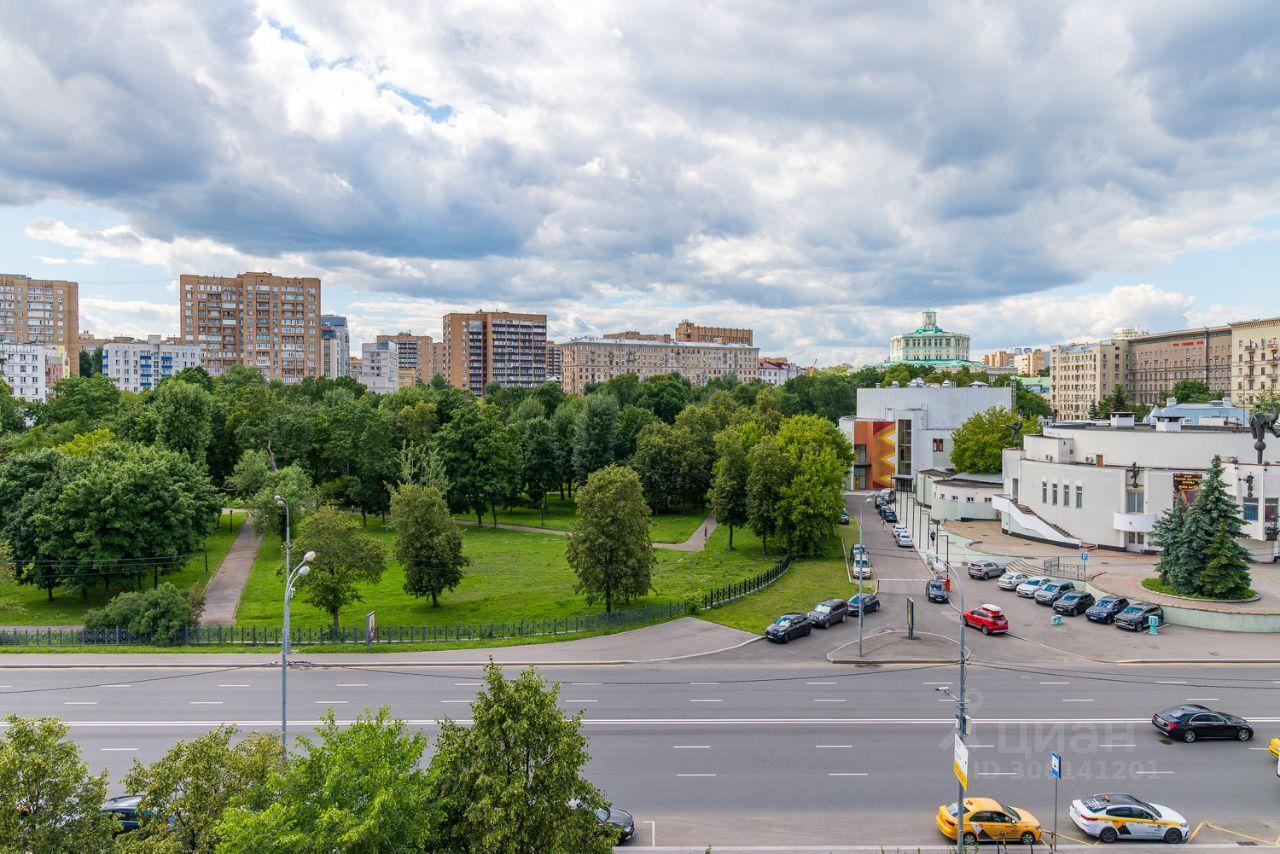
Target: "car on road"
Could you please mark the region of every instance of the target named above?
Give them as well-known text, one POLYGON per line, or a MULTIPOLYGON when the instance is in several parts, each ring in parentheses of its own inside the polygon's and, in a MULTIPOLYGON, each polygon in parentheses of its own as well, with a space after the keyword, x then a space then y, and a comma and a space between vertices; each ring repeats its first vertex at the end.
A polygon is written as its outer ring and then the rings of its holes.
POLYGON ((831 598, 818 603, 807 615, 809 621, 818 628, 826 629, 836 623, 841 623, 845 621, 849 614, 847 601, 842 598, 831 598))
POLYGON ((1253 725, 1239 716, 1213 710, 1199 704, 1182 704, 1156 713, 1152 718, 1153 726, 1168 737, 1190 743, 1204 739, 1233 739, 1241 741, 1251 740, 1254 733, 1253 725))
POLYGON ((839 525, 848 525, 850 522, 849 514, 847 509, 841 509, 839 519, 839 525))
POLYGON ((630 813, 610 806, 595 809, 594 813, 599 827, 603 828, 607 826, 613 829, 616 835, 617 844, 625 844, 631 841, 634 835, 634 819, 630 813))
POLYGON ((1121 840, 1139 840, 1144 839, 1161 840, 1169 844, 1179 844, 1188 837, 1188 823, 1184 817, 1168 807, 1144 801, 1128 794, 1097 794, 1072 801, 1068 815, 1081 831, 1108 844, 1121 840))
POLYGON ((883 507, 890 503, 888 499, 881 495, 876 495, 874 499, 874 507, 879 511, 883 507))
POLYGON ((848 601, 848 610, 851 615, 857 614, 860 607, 861 606, 863 615, 876 612, 880 609, 880 601, 875 593, 864 593, 862 594, 854 594, 848 601))
POLYGON ((1165 624, 1164 612, 1162 607, 1151 603, 1137 602, 1132 602, 1114 618, 1114 623, 1117 628, 1133 631, 1140 631, 1148 626, 1148 619, 1153 616, 1157 618, 1157 627, 1165 624))
POLYGON ((1067 581, 1058 582, 1051 579, 1046 583, 1041 585, 1036 591, 1033 598, 1039 604, 1049 606, 1053 605, 1062 596, 1077 589, 1073 582, 1067 581))
POLYGON ((1012 570, 1003 573, 997 580, 997 585, 1000 589, 1007 590, 1015 590, 1018 586, 1033 577, 1030 574, 1022 571, 1012 570))
POLYGON ((789 613, 781 616, 766 628, 765 635, 767 639, 781 643, 786 643, 794 638, 810 635, 814 626, 805 614, 789 613))
POLYGON ((1105 624, 1113 622, 1117 615, 1124 611, 1130 604, 1129 599, 1119 596, 1105 596, 1085 611, 1086 618, 1090 621, 1105 624))
POLYGON ((1046 577, 1030 577, 1019 584, 1015 589, 1018 596, 1026 598, 1033 598, 1039 588, 1051 580, 1046 577))
POLYGON ((109 814, 119 822, 114 832, 121 833, 136 830, 140 827, 140 820, 138 809, 142 799, 140 795, 124 795, 107 799, 101 808, 101 812, 109 814))
POLYGON ((933 603, 949 603, 949 592, 944 582, 940 580, 931 580, 926 582, 925 587, 926 600, 933 603))
POLYGON ((1280 737, 1271 739, 1269 746, 1270 753, 1274 757, 1280 758, 1280 737))
POLYGON ((898 522, 898 518, 896 512, 890 507, 887 506, 882 509, 882 518, 887 523, 894 523, 898 522))
POLYGON ((977 561, 968 563, 967 569, 968 573, 971 578, 982 580, 1001 576, 1003 572, 1002 566, 992 561, 977 561))
POLYGON ((1095 603, 1095 598, 1092 594, 1082 591, 1073 591, 1064 594, 1052 604, 1054 611, 1060 614, 1071 616, 1075 616, 1083 613, 1095 603))
POLYGON ((913 547, 914 543, 909 532, 905 531, 902 531, 895 534, 895 541, 898 547, 903 548, 908 548, 913 547))
POLYGON ((977 608, 968 610, 963 613, 963 620, 967 626, 978 629, 984 634, 1003 634, 1008 632, 1009 628, 1008 620, 999 607, 991 604, 984 604, 977 608))
MULTIPOLYGON (((1042 831, 1039 820, 1026 810, 1003 804, 991 798, 975 797, 964 799, 963 829, 959 832, 966 847, 989 841, 1009 843, 1016 841, 1026 845, 1032 845, 1041 841, 1042 831)), ((955 841, 957 834, 958 804, 950 803, 939 807, 935 817, 936 824, 945 837, 955 841)))
POLYGON ((902 523, 896 523, 892 526, 891 531, 892 535, 896 536, 899 532, 906 532, 908 529, 906 525, 902 523))
POLYGON ((872 572, 871 563, 868 556, 864 554, 855 557, 852 569, 853 577, 866 579, 872 577, 872 572))

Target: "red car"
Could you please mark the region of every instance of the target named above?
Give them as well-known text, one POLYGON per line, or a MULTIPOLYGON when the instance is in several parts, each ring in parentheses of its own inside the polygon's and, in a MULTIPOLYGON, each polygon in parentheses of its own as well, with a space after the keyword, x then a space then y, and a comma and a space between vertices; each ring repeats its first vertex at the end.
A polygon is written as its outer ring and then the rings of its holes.
POLYGON ((981 630, 983 634, 999 634, 1006 633, 1009 628, 1009 623, 1001 609, 994 605, 986 604, 964 612, 963 618, 967 626, 981 630))

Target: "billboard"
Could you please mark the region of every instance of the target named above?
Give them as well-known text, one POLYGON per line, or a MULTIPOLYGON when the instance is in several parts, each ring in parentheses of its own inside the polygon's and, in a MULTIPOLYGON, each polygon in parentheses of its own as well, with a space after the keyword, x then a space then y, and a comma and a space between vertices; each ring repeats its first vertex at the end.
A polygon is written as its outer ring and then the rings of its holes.
POLYGON ((1172 476, 1173 489, 1175 498, 1180 499, 1189 505, 1194 503, 1199 490, 1202 477, 1202 473, 1179 473, 1175 472, 1172 476))
POLYGON ((855 486, 862 489, 877 489, 894 487, 893 478, 896 471, 896 422, 857 419, 854 423, 855 464, 858 482, 855 486))

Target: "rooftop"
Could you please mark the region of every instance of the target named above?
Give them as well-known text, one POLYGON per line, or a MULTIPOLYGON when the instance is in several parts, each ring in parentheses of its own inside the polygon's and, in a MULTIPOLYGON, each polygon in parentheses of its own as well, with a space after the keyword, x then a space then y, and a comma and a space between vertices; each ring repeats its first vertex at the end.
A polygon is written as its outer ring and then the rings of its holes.
POLYGON ((610 338, 599 336, 582 336, 565 342, 561 347, 577 344, 598 344, 616 346, 641 346, 695 348, 719 348, 728 349, 759 350, 757 346, 734 343, 698 342, 689 341, 660 340, 629 338, 610 338))

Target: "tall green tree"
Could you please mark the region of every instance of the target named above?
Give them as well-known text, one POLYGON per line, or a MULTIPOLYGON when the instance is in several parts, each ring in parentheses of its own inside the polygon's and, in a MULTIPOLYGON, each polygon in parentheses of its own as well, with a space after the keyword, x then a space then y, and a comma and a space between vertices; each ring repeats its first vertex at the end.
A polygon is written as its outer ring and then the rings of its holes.
POLYGON ((462 534, 452 522, 442 494, 436 488, 415 484, 402 484, 392 495, 391 520, 395 530, 394 556, 405 568, 404 590, 414 596, 430 595, 433 607, 439 607, 438 597, 445 591, 454 589, 463 579, 462 569, 471 562, 462 554, 462 534))
POLYGON ((201 387, 192 383, 170 381, 162 384, 152 395, 152 407, 157 418, 157 440, 161 446, 186 455, 191 460, 204 463, 207 450, 213 438, 211 416, 213 405, 212 395, 201 387))
POLYGON ((1208 385, 1204 381, 1191 379, 1183 379, 1175 382, 1169 394, 1181 403, 1209 402, 1212 398, 1212 393, 1208 385))
POLYGON ((1200 588, 1204 595, 1224 599, 1240 599, 1249 595, 1251 578, 1248 553, 1235 539, 1226 527, 1217 527, 1207 546, 1205 553, 1206 561, 1200 575, 1200 588))
POLYGON ((1250 586, 1249 555, 1237 539, 1243 535, 1244 524, 1239 506, 1227 490, 1220 456, 1214 455, 1203 479, 1194 504, 1189 513, 1190 517, 1186 532, 1187 550, 1196 556, 1195 566, 1198 570, 1193 592, 1218 598, 1237 598, 1244 595, 1250 586))
POLYGON ((1180 496, 1175 495, 1172 507, 1156 521, 1150 540, 1153 545, 1161 551, 1156 565, 1157 573, 1161 581, 1171 586, 1183 587, 1187 584, 1182 579, 1191 574, 1185 559, 1185 534, 1187 519, 1187 506, 1180 496))
POLYGON ((634 455, 639 434, 647 425, 658 420, 656 416, 649 410, 628 403, 620 411, 617 424, 616 451, 616 457, 619 462, 628 463, 634 455))
POLYGON ((472 726, 466 727, 449 720, 443 724, 430 771, 438 787, 437 803, 443 814, 438 844, 442 850, 510 854, 541 854, 545 852, 609 852, 613 846, 607 831, 598 827, 593 810, 607 806, 601 794, 586 780, 582 770, 588 758, 586 737, 581 731, 581 713, 567 719, 558 705, 558 685, 547 686, 532 667, 509 683, 499 668, 491 662, 485 670, 484 687, 471 706, 472 726))
POLYGON ((554 411, 550 420, 554 429, 561 467, 559 478, 559 489, 561 500, 566 498, 566 486, 571 497, 575 481, 573 452, 580 397, 571 397, 563 401, 554 411))
POLYGON ((516 497, 522 484, 523 462, 520 430, 517 425, 503 422, 493 415, 487 435, 480 440, 477 447, 477 457, 473 464, 477 467, 483 495, 490 511, 493 525, 497 526, 496 510, 499 504, 506 504, 516 497))
POLYGON ((402 447, 400 455, 400 469, 399 480, 403 483, 411 483, 434 487, 443 495, 447 495, 449 490, 449 480, 438 448, 429 444, 414 444, 406 442, 402 447))
POLYGON ((324 507, 309 516, 299 527, 295 554, 314 551, 316 556, 310 563, 311 571, 300 585, 303 595, 309 602, 330 615, 335 633, 340 629, 339 615, 342 608, 362 600, 360 585, 375 584, 380 580, 386 564, 386 554, 381 543, 362 533, 351 517, 331 507, 324 507))
POLYGON ((546 418, 538 417, 524 423, 521 436, 523 468, 522 475, 523 487, 530 499, 541 511, 542 522, 544 525, 547 502, 547 493, 559 484, 562 467, 559 447, 553 425, 546 418))
POLYGON ((688 380, 676 373, 648 377, 640 384, 639 391, 633 401, 637 406, 651 410, 660 420, 673 424, 676 417, 693 397, 693 388, 688 380))
POLYGON ((807 454, 797 462, 794 477, 783 493, 785 512, 784 533, 790 554, 811 555, 819 553, 828 540, 843 504, 841 493, 842 476, 846 471, 837 460, 832 448, 823 448, 816 453, 807 454))
POLYGON ((272 533, 283 538, 286 519, 285 509, 275 500, 278 495, 288 504, 288 518, 295 531, 302 521, 320 505, 320 497, 306 471, 296 464, 277 470, 272 469, 266 452, 250 450, 244 453, 227 482, 240 504, 250 509, 255 529, 258 533, 272 533))
POLYGON ((77 745, 68 739, 69 726, 57 718, 25 718, 10 714, 6 718, 7 726, 0 734, 0 842, 7 851, 70 854, 111 850, 116 821, 100 810, 106 795, 106 772, 91 776, 77 745))
POLYGON ((11 432, 17 432, 25 428, 25 421, 22 410, 22 404, 13 396, 11 387, 6 384, 3 379, 0 379, 0 434, 11 432))
POLYGON ((109 377, 98 374, 90 377, 71 376, 57 381, 49 394, 46 404, 40 411, 38 422, 45 424, 70 424, 77 433, 104 425, 116 414, 121 400, 121 391, 109 377))
POLYGON ((652 569, 655 563, 647 520, 650 514, 639 478, 632 469, 611 465, 594 471, 576 494, 577 526, 569 535, 565 558, 578 577, 577 589, 585 594, 588 604, 603 598, 607 614, 612 612, 614 603, 645 595, 652 589, 652 569))
POLYGON ((488 486, 485 480, 486 471, 475 463, 481 454, 481 445, 492 430, 492 420, 485 417, 480 407, 474 405, 457 410, 448 424, 437 433, 434 443, 449 482, 448 505, 455 512, 470 512, 475 514, 479 525, 483 523, 483 516, 488 504, 488 486))
POLYGON ((728 546, 732 551, 734 528, 748 523, 748 483, 750 469, 747 452, 740 430, 726 429, 717 435, 717 456, 714 466, 714 474, 708 497, 709 508, 719 524, 727 525, 728 530, 728 546))
POLYGON ((785 517, 784 495, 790 486, 795 465, 771 436, 759 441, 749 454, 749 471, 747 485, 747 505, 748 523, 752 531, 761 539, 762 553, 767 553, 768 539, 784 531, 785 517))
POLYGON ((619 411, 616 399, 610 394, 598 392, 587 397, 582 408, 575 421, 573 443, 573 465, 578 484, 585 483, 591 473, 612 463, 615 459, 617 422, 619 411))
POLYGON ((969 417, 953 434, 951 458, 953 467, 961 472, 998 474, 1002 469, 1002 453, 1005 448, 1015 446, 1015 434, 1020 445, 1020 434, 1032 433, 1038 430, 1038 425, 1003 407, 993 407, 969 417))

